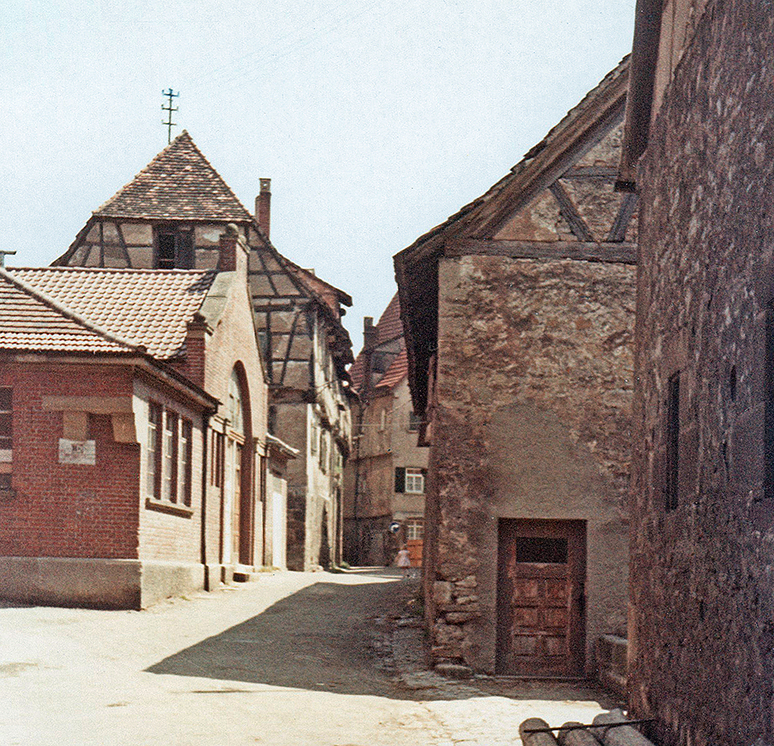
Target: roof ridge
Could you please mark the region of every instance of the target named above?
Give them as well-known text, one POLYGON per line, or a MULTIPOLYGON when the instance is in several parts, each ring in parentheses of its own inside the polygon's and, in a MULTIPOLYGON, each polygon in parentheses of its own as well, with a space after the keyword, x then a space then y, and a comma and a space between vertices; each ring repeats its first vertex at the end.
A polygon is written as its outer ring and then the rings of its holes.
POLYGON ((10 271, 45 271, 78 272, 142 274, 152 274, 156 275, 161 274, 198 274, 205 275, 209 273, 215 274, 217 271, 213 269, 183 269, 179 268, 163 269, 124 267, 97 267, 74 265, 50 265, 40 267, 30 266, 8 267, 4 268, 10 271))
POLYGON ((88 330, 109 341, 144 355, 148 355, 145 346, 135 345, 89 321, 52 298, 46 293, 36 288, 25 281, 13 276, 9 268, 0 267, 0 276, 24 292, 58 313, 88 330))

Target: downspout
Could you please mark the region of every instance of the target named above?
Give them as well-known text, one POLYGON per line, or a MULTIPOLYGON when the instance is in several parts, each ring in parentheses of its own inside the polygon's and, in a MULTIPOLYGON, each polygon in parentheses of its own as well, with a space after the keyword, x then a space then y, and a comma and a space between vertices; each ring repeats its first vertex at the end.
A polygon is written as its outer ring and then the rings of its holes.
MULTIPOLYGON (((208 445, 209 425, 210 413, 204 413, 203 420, 202 471, 201 519, 201 537, 200 541, 201 555, 201 562, 206 568, 207 562, 206 512, 208 473, 207 469, 208 463, 208 445)), ((205 570, 205 579, 207 577, 205 570)))

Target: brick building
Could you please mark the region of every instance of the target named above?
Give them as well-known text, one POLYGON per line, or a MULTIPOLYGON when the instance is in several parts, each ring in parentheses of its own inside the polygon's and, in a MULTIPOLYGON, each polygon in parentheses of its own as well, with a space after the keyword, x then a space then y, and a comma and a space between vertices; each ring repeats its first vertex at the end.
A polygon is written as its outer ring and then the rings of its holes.
POLYGON ((261 179, 254 216, 240 202, 196 146, 188 133, 184 131, 131 181, 95 211, 57 265, 150 268, 214 268, 218 260, 218 237, 227 223, 234 223, 249 248, 249 280, 254 316, 267 368, 269 387, 269 431, 299 452, 287 465, 287 565, 294 570, 311 569, 340 559, 341 551, 343 465, 350 452, 351 420, 346 367, 353 361, 350 339, 342 324, 345 307, 351 305, 351 297, 283 257, 270 242, 270 179, 261 179))
POLYGON ((592 645, 601 633, 624 633, 626 621, 627 552, 626 499, 629 473, 636 241, 631 221, 637 198, 614 192, 629 69, 626 58, 495 186, 395 257, 414 408, 427 423, 419 441, 430 444, 425 540, 426 611, 434 659, 462 662, 477 670, 507 674, 581 674, 592 669, 592 645))
POLYGON ((635 449, 632 486, 630 658, 630 708, 634 716, 657 719, 651 735, 663 746, 774 742, 774 585, 770 576, 774 561, 774 345, 774 74, 774 20, 770 4, 729 0, 638 1, 621 181, 641 195, 640 252, 636 336, 635 449))
POLYGON ((290 453, 270 452, 266 439, 267 388, 248 295, 246 245, 232 225, 219 237, 219 270, 157 270, 54 267, 0 271, 0 595, 29 602, 139 609, 163 597, 205 587, 211 588, 265 564, 264 515, 275 513, 274 492, 266 495, 266 472, 281 472, 290 453))
POLYGON ((344 505, 345 559, 353 565, 388 565, 393 561, 400 546, 407 545, 414 568, 421 566, 424 529, 424 498, 427 462, 427 448, 417 444, 420 421, 414 415, 408 383, 408 365, 397 294, 390 303, 375 326, 372 318, 366 317, 364 325, 364 346, 349 371, 358 400, 354 407, 355 446, 345 473, 345 501, 344 505))

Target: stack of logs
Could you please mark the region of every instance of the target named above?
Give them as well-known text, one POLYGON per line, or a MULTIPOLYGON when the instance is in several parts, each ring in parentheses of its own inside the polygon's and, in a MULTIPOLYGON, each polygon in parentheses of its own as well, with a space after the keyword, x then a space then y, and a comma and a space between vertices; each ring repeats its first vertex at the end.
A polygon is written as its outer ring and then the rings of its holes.
POLYGON ((619 725, 628 721, 620 709, 607 713, 603 713, 594 718, 592 726, 570 721, 559 728, 551 729, 545 721, 539 718, 529 718, 520 725, 519 733, 523 746, 595 746, 655 746, 631 725, 619 725))

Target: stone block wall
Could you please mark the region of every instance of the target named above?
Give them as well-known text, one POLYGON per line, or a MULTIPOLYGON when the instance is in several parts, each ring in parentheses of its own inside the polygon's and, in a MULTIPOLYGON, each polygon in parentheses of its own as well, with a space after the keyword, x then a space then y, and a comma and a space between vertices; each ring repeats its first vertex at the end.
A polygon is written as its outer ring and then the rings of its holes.
POLYGON ((656 740, 664 746, 772 742, 774 693, 774 513, 765 465, 772 452, 771 310, 774 297, 774 21, 770 3, 723 0, 710 2, 678 67, 650 132, 648 148, 638 174, 641 202, 637 343, 636 450, 633 473, 630 648, 631 712, 637 717, 657 718, 656 740), (679 373, 677 487, 672 505, 667 502, 669 381, 679 373))
POLYGON ((588 557, 586 620, 587 670, 593 666, 592 644, 598 635, 610 632, 624 633, 626 616, 627 542, 626 500, 628 483, 635 267, 628 265, 566 260, 536 260, 472 256, 440 261, 439 342, 426 513, 427 610, 435 659, 463 662, 477 670, 492 672, 496 669, 496 631, 498 531, 499 519, 548 519, 585 521, 588 557))

